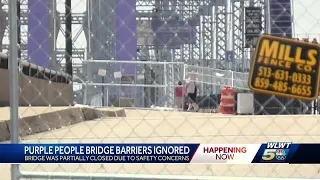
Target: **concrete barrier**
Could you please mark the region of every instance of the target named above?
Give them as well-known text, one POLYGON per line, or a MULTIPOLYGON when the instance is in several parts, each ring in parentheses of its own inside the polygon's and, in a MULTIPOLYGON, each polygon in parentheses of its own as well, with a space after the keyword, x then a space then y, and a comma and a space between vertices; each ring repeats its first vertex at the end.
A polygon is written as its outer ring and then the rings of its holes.
MULTIPOLYGON (((27 76, 23 74, 19 74, 19 86, 21 90, 20 92, 19 105, 22 106, 30 106, 28 105, 37 106, 68 106, 73 104, 73 89, 72 84, 61 83, 48 81, 49 80, 40 79, 33 77, 27 76)), ((0 106, 9 106, 9 98, 10 94, 9 85, 9 71, 5 69, 0 69, 0 79, 1 83, 0 92, 0 106)))
POLYGON ((126 114, 124 109, 120 109, 113 111, 106 111, 102 109, 84 108, 82 108, 82 112, 85 120, 91 120, 103 117, 126 117, 126 114))
MULTIPOLYGON (((30 106, 28 105, 37 106, 68 106, 73 104, 73 88, 71 83, 71 76, 62 72, 59 72, 48 69, 23 61, 19 61, 19 63, 22 68, 22 72, 18 74, 19 82, 20 93, 19 104, 21 106, 30 106)), ((0 52, 0 79, 1 83, 0 92, 0 106, 10 106, 9 99, 10 92, 9 85, 10 79, 9 81, 8 59, 6 55, 0 52)))
MULTIPOLYGON (((45 113, 30 115, 25 116, 20 118, 20 135, 21 137, 51 130, 57 129, 79 123, 85 121, 93 120, 98 118, 117 117, 126 117, 124 109, 96 109, 88 107, 63 107, 60 109, 58 109, 45 113)), ((3 119, 0 122, 0 141, 5 141, 10 139, 11 127, 9 117, 7 119, 3 119)), ((9 111, 9 108, 6 108, 4 111, 9 111)), ((37 107, 31 107, 35 109, 37 107)), ((10 114, 9 112, 6 114, 10 114)))
POLYGON ((4 141, 10 139, 10 132, 8 122, 4 121, 1 121, 0 124, 0 141, 4 141))

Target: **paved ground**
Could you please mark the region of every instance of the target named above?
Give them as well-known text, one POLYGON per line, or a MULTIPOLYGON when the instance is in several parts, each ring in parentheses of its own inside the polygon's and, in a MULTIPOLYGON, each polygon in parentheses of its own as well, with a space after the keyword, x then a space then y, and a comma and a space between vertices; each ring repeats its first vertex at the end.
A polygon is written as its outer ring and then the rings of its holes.
MULTIPOLYGON (((127 118, 105 118, 84 122, 71 126, 26 137, 23 142, 28 143, 67 143, 71 142, 76 143, 110 143, 114 142, 119 143, 179 143, 183 142, 188 143, 260 143, 270 141, 318 142, 320 142, 320 124, 318 118, 310 116, 228 116, 199 113, 160 111, 134 110, 126 110, 127 118)), ((187 165, 167 165, 157 164, 151 165, 109 164, 101 165, 87 164, 65 165, 52 164, 48 165, 24 165, 20 168, 24 171, 61 172, 94 173, 147 174, 152 176, 161 175, 181 175, 243 177, 278 177, 276 178, 287 177, 320 178, 320 165, 214 165, 189 164, 187 165)), ((9 165, 1 165, 0 168, 1 179, 6 180, 9 176, 9 165)))

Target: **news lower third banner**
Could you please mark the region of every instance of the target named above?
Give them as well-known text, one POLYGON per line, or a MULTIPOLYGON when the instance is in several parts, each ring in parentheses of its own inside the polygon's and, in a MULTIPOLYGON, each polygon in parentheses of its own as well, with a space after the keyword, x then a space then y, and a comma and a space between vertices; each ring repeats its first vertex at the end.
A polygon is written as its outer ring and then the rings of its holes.
POLYGON ((18 164, 31 163, 61 163, 142 163, 161 163, 166 164, 171 163, 184 164, 189 163, 212 164, 241 164, 264 163, 310 164, 315 164, 320 163, 320 144, 296 144, 289 142, 270 142, 263 144, 0 144, 0 163, 18 164))

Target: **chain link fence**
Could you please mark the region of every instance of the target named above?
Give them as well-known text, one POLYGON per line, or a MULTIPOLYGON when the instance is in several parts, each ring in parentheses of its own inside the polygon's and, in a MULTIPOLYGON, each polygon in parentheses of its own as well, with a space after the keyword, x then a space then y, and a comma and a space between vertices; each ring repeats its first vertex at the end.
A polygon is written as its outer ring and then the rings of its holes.
MULTIPOLYGON (((317 0, 165 0, 26 0, 15 1, 1 0, 0 20, 1 49, 3 53, 0 72, 3 84, 0 91, 0 99, 2 119, 5 125, 1 126, 0 138, 5 144, 9 141, 16 143, 205 143, 261 143, 269 141, 287 141, 301 143, 316 143, 320 141, 320 127, 317 103, 260 94, 254 94, 254 115, 243 115, 225 116, 218 113, 221 87, 227 85, 232 87, 238 92, 252 93, 247 88, 248 73, 253 50, 253 46, 247 48, 245 7, 253 6, 262 8, 262 33, 299 38, 319 39, 320 29, 318 8, 320 4, 317 0), (199 105, 203 112, 195 113, 183 111, 175 106, 175 89, 184 85, 190 72, 195 72, 200 83, 200 90, 198 94, 199 105)), ((252 165, 150 164, 24 164, 11 166, 11 178, 16 179, 159 179, 264 179, 272 178, 313 179, 320 179, 320 165, 290 165, 280 164, 252 165)), ((10 179, 10 165, 0 165, 1 179, 10 179)))

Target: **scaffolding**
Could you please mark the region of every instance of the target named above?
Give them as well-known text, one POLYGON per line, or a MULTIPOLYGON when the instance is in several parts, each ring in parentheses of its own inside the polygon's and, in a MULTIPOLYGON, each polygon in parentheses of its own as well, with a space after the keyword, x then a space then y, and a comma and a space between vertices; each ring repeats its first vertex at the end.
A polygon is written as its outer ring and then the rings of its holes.
MULTIPOLYGON (((244 8, 250 6, 257 6, 265 8, 265 4, 264 0, 136 0, 136 14, 138 34, 138 43, 137 47, 143 55, 135 59, 143 59, 152 62, 177 62, 195 66, 206 67, 221 70, 231 70, 237 72, 248 72, 250 65, 250 59, 253 49, 244 47, 245 40, 244 29, 244 23, 245 19, 244 8), (195 27, 196 31, 196 38, 195 43, 189 44, 183 44, 178 47, 173 48, 154 44, 151 39, 155 36, 151 31, 140 31, 147 28, 146 24, 150 24, 152 19, 155 15, 155 9, 161 19, 166 20, 177 18, 182 21, 195 20, 199 21, 195 27), (229 61, 226 55, 229 50, 234 54, 233 61, 229 61)), ((115 60, 115 49, 113 45, 115 43, 114 30, 115 24, 106 21, 108 19, 100 17, 109 17, 113 14, 105 14, 111 12, 115 6, 113 0, 104 0, 90 1, 82 0, 86 7, 86 12, 72 12, 72 26, 75 26, 76 32, 73 32, 73 50, 74 74, 81 78, 83 82, 91 81, 94 75, 86 73, 92 71, 100 67, 88 67, 83 61, 92 59, 109 60, 115 60), (93 27, 90 27, 88 17, 92 19, 92 23, 100 27, 102 22, 105 26, 97 33, 93 33, 93 27), (81 45, 77 41, 83 42, 85 38, 86 43, 81 45), (109 23, 108 26, 104 24, 109 23)), ((183 79, 184 68, 176 66, 168 68, 164 72, 164 67, 156 64, 151 64, 152 78, 156 84, 176 84, 183 79), (163 72, 167 73, 169 78, 164 82, 162 78, 163 72)), ((21 26, 26 26, 28 21, 27 14, 28 9, 27 0, 21 0, 21 26)), ((61 62, 62 70, 64 66, 65 48, 61 47, 56 47, 54 54, 57 61, 61 62)), ((22 42, 21 47, 22 57, 27 59, 27 52, 26 41, 28 33, 22 28, 21 35, 22 42)), ((203 85, 204 94, 217 93, 217 89, 208 78, 208 83, 203 85)), ((64 35, 65 14, 61 13, 56 13, 61 23, 58 33, 64 35)), ((162 97, 165 93, 169 94, 168 97, 173 97, 174 89, 170 88, 165 91, 157 91, 157 96, 162 97)), ((8 43, 3 43, 3 49, 8 49, 8 43)), ((8 0, 6 0, 4 8, 6 10, 8 0)), ((111 67, 105 66, 106 70, 109 71, 111 67)), ((8 32, 4 34, 8 37, 8 32)))

